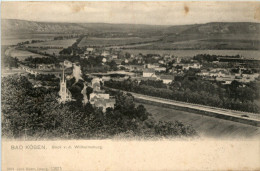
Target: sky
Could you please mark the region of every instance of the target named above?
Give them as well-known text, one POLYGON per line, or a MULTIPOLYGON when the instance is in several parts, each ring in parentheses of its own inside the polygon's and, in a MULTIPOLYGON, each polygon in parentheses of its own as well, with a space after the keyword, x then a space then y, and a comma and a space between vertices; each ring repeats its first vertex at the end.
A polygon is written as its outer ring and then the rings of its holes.
POLYGON ((18 19, 34 21, 59 22, 70 22, 93 23, 120 23, 139 24, 162 25, 174 25, 195 24, 211 22, 260 22, 260 2, 183 2, 148 2, 146 1, 140 2, 131 1, 119 2, 49 2, 2 2, 1 9, 1 18, 8 19, 18 19))

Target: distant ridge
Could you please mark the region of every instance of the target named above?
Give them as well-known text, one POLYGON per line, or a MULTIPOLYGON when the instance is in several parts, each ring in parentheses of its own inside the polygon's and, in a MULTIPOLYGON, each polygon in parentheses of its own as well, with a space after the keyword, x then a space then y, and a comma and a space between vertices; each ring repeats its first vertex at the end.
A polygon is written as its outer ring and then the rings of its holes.
POLYGON ((180 25, 172 26, 156 25, 134 24, 120 24, 98 23, 74 23, 52 22, 40 22, 23 20, 13 19, 2 19, 2 30, 10 32, 35 33, 79 33, 96 32, 100 31, 107 32, 135 32, 146 31, 150 32, 161 31, 159 32, 168 35, 175 34, 240 34, 260 34, 260 23, 242 22, 214 22, 203 24, 180 25))

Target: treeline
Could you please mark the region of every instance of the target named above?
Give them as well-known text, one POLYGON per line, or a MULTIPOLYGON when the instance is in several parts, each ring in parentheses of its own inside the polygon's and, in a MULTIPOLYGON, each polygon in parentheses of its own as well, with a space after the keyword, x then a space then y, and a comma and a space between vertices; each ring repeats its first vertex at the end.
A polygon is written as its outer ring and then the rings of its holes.
POLYGON ((6 56, 4 58, 3 56, 3 61, 4 65, 10 68, 14 67, 15 68, 19 67, 18 66, 18 62, 19 62, 18 58, 15 57, 14 59, 14 57, 6 56))
POLYGON ((34 65, 37 64, 53 64, 58 63, 58 60, 56 58, 52 57, 36 57, 34 58, 30 56, 31 57, 26 58, 24 61, 28 63, 33 65, 34 63, 34 65))
POLYGON ((81 35, 76 41, 76 42, 67 48, 65 48, 58 53, 61 55, 75 55, 82 54, 84 53, 84 49, 83 49, 79 47, 78 46, 78 45, 85 36, 83 35, 81 35))
POLYGON ((234 110, 238 110, 247 112, 260 113, 260 108, 256 102, 259 98, 259 87, 256 82, 251 85, 246 87, 241 87, 235 82, 229 87, 224 88, 216 85, 218 84, 212 84, 206 81, 191 81, 186 79, 182 81, 174 82, 170 87, 170 89, 162 88, 157 87, 155 83, 149 85, 145 84, 141 85, 134 81, 129 80, 121 81, 115 81, 111 80, 105 82, 105 86, 112 88, 138 93, 146 95, 164 98, 179 101, 198 104, 210 106, 230 109, 234 110))
POLYGON ((89 104, 84 106, 75 102, 71 102, 64 104, 60 104, 57 102, 58 92, 52 89, 40 88, 33 88, 31 84, 26 77, 14 75, 8 77, 4 77, 1 83, 2 85, 2 137, 15 138, 27 137, 29 139, 50 138, 73 139, 91 139, 95 138, 100 139, 118 137, 124 138, 127 137, 136 137, 153 138, 157 137, 161 138, 165 137, 188 136, 193 136, 197 134, 195 130, 190 126, 186 126, 179 122, 156 122, 142 105, 135 106, 134 99, 130 94, 115 94, 116 104, 114 109, 109 108, 106 113, 103 113, 101 109, 96 108, 89 104))
POLYGON ((19 46, 32 43, 44 42, 44 40, 33 40, 29 41, 26 41, 18 43, 16 44, 19 46))
POLYGON ((59 86, 60 78, 57 78, 55 75, 51 74, 37 74, 36 76, 33 74, 28 73, 28 78, 30 79, 34 79, 36 81, 40 81, 43 87, 44 86, 54 87, 53 89, 57 91, 59 90, 59 86))
POLYGON ((241 56, 239 55, 233 55, 227 56, 217 55, 203 54, 199 54, 195 56, 194 55, 193 60, 196 60, 200 62, 201 63, 204 61, 209 62, 218 61, 218 58, 221 57, 236 58, 241 58, 241 56))
POLYGON ((54 54, 49 54, 45 52, 42 52, 36 49, 30 48, 29 47, 21 50, 26 50, 30 52, 45 56, 51 57, 55 58, 56 55, 53 53, 54 54))
POLYGON ((65 35, 63 36, 57 36, 52 39, 57 40, 61 40, 66 39, 77 38, 80 36, 78 35, 65 35))

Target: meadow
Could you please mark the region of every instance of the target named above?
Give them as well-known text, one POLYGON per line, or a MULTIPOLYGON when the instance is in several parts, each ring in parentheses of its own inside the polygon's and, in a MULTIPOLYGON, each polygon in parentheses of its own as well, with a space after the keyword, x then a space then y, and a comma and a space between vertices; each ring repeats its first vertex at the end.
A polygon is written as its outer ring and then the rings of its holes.
POLYGON ((56 48, 66 48, 70 46, 77 41, 75 40, 77 39, 66 39, 62 40, 55 40, 42 42, 25 45, 28 47, 44 47, 49 48, 47 47, 56 48))
POLYGON ((121 45, 136 44, 141 43, 154 41, 158 40, 158 37, 147 38, 133 37, 129 37, 111 38, 106 38, 88 37, 84 37, 80 43, 79 42, 79 47, 90 46, 106 46, 121 45))
POLYGON ((8 56, 15 57, 19 59, 17 60, 24 60, 28 57, 32 56, 33 57, 44 57, 41 55, 37 54, 29 52, 30 51, 15 49, 17 48, 11 47, 13 48, 9 48, 5 51, 5 55, 8 56))
MULTIPOLYGON (((167 108, 155 105, 145 104, 142 103, 149 113, 151 113, 156 120, 159 121, 159 120, 166 121, 173 121, 177 120, 181 122, 186 125, 189 124, 193 126, 196 131, 201 135, 199 136, 207 137, 230 138, 248 138, 259 137, 260 135, 260 128, 244 124, 231 121, 227 120, 220 119, 190 112, 189 112, 178 110, 167 108)), ((137 105, 139 104, 141 103, 137 103, 137 105)))
POLYGON ((219 50, 217 49, 226 50, 259 50, 260 48, 260 41, 258 40, 237 40, 217 39, 212 39, 210 40, 204 39, 200 40, 191 40, 175 42, 155 42, 151 44, 144 46, 140 47, 136 47, 136 49, 152 49, 171 50, 187 50, 202 49, 200 50, 206 49, 219 50))
POLYGON ((27 41, 36 40, 40 40, 49 41, 53 40, 54 37, 59 36, 68 35, 66 34, 42 33, 35 34, 31 33, 5 33, 7 34, 2 34, 1 40, 1 44, 4 45, 16 45, 18 43, 27 41))

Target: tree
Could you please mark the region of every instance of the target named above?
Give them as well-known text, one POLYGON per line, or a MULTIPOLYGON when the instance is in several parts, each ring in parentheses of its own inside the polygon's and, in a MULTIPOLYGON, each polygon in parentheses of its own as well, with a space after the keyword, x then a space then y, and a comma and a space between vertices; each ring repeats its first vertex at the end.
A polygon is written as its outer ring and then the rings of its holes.
POLYGON ((88 86, 86 89, 86 94, 89 102, 90 98, 90 94, 93 93, 93 88, 88 86))

